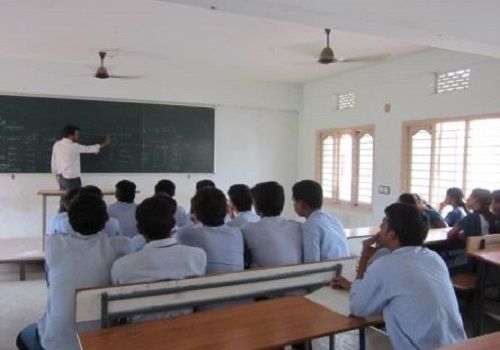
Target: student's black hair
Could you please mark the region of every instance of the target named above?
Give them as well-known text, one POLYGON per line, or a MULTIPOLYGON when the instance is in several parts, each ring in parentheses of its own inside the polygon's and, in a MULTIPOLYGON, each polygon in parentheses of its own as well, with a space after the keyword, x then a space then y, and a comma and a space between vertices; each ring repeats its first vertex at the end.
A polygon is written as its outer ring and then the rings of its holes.
POLYGON ((417 207, 417 201, 415 197, 412 193, 404 193, 400 195, 398 199, 398 203, 406 204, 411 205, 417 207))
POLYGON ((191 201, 191 209, 197 219, 206 226, 211 226, 213 227, 223 225, 227 210, 227 205, 226 198, 223 192, 216 188, 206 187, 198 190, 191 201))
POLYGON ((239 212, 250 211, 252 206, 252 198, 250 189, 247 185, 243 184, 234 184, 229 188, 228 193, 229 198, 233 204, 239 212))
POLYGON ((322 207, 323 199, 323 193, 321 185, 315 181, 311 180, 303 180, 294 184, 292 188, 292 196, 295 201, 302 201, 313 210, 319 209, 322 207))
POLYGON ((453 188, 448 188, 446 195, 452 198, 456 207, 462 207, 466 213, 470 213, 469 212, 464 201, 464 194, 462 190, 460 188, 456 187, 451 187, 453 188))
POLYGON ((495 202, 499 202, 500 200, 500 190, 495 190, 491 192, 492 197, 492 201, 495 202))
POLYGON ((256 186, 252 188, 252 195, 254 203, 255 208, 257 212, 260 216, 265 217, 279 216, 283 210, 285 199, 284 190, 282 186, 278 183, 273 181, 256 184, 256 186))
POLYGON ((96 196, 101 199, 103 199, 103 194, 100 188, 94 185, 88 185, 81 187, 79 192, 78 195, 83 195, 88 194, 96 196))
POLYGON ((399 240, 401 246, 417 246, 422 245, 426 238, 429 228, 429 224, 427 218, 420 213, 416 206, 402 203, 395 203, 385 208, 385 213, 387 220, 388 229, 394 231, 399 240))
POLYGON ((175 225, 175 220, 174 216, 177 205, 175 200, 170 197, 162 195, 156 195, 146 199, 138 205, 135 215, 139 232, 148 240, 156 240, 170 237, 171 232, 175 225))
POLYGON ((207 179, 205 179, 198 181, 196 184, 196 191, 197 191, 203 188, 209 187, 210 188, 216 188, 216 187, 215 183, 211 180, 207 179))
POLYGON ((127 180, 122 180, 117 183, 116 182, 115 189, 116 187, 115 195, 118 201, 128 203, 133 203, 135 198, 136 187, 135 183, 132 182, 127 180))
POLYGON ((64 126, 62 134, 63 134, 63 137, 67 137, 75 134, 76 132, 80 130, 77 126, 70 124, 64 126))
POLYGON ((495 220, 494 216, 490 210, 490 206, 492 201, 492 195, 490 191, 486 189, 480 188, 474 188, 469 196, 475 197, 478 201, 480 205, 479 209, 474 210, 475 213, 480 213, 489 224, 492 230, 494 226, 494 220, 495 220))
POLYGON ((158 181, 154 188, 155 194, 163 194, 169 196, 173 198, 175 195, 176 190, 176 186, 175 183, 170 180, 166 179, 161 179, 163 180, 158 181))
POLYGON ((83 194, 79 193, 73 200, 68 211, 68 218, 73 230, 83 235, 91 235, 97 233, 103 229, 108 218, 106 207, 106 205, 102 199, 95 195, 91 194, 83 194))

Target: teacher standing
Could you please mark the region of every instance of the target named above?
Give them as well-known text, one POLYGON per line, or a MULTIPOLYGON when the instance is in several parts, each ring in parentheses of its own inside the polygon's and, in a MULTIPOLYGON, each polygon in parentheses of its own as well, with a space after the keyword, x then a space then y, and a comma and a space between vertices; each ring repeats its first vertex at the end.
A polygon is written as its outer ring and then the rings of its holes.
POLYGON ((87 146, 82 145, 77 142, 80 136, 79 129, 77 126, 71 125, 66 125, 63 130, 63 138, 55 142, 52 151, 51 169, 58 182, 60 190, 69 190, 81 187, 81 176, 80 153, 93 153, 97 154, 100 150, 108 146, 111 142, 111 138, 107 134, 101 143, 87 146))

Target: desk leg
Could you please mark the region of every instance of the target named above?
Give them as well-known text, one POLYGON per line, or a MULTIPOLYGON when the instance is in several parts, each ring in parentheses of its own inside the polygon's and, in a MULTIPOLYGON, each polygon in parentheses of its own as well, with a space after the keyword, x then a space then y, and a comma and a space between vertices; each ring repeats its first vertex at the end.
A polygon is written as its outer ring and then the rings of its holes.
POLYGON ((365 350, 366 344, 365 328, 360 328, 359 331, 359 349, 361 350, 365 350))
POLYGON ((44 251, 45 245, 46 224, 46 220, 47 204, 47 197, 46 195, 42 195, 43 206, 42 207, 42 216, 43 214, 42 221, 42 251, 44 251))
POLYGON ((331 334, 329 337, 329 348, 330 350, 334 350, 335 348, 335 334, 331 334))
POLYGON ((25 269, 26 265, 25 262, 20 262, 20 264, 19 269, 20 267, 19 273, 19 277, 20 281, 25 281, 25 269))
POLYGON ((486 279, 486 262, 479 260, 478 263, 478 279, 475 294, 474 313, 473 336, 475 337, 480 335, 482 331, 483 319, 484 300, 486 279))

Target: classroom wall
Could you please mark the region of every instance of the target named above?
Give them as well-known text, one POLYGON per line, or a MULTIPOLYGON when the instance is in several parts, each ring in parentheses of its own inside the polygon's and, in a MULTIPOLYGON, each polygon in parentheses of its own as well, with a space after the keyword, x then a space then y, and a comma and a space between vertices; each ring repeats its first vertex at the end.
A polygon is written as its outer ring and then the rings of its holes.
POLYGON ((375 126, 374 195, 373 211, 363 212, 328 207, 327 210, 339 216, 347 227, 376 225, 380 222, 385 206, 395 201, 400 192, 401 184, 401 159, 402 125, 404 121, 411 120, 500 113, 500 60, 437 49, 433 49, 385 63, 350 72, 319 81, 309 83, 304 86, 303 108, 299 120, 298 155, 298 178, 315 178, 315 133, 317 129, 350 127, 371 124, 375 126), (470 67, 472 71, 469 89, 465 91, 438 95, 434 94, 434 72, 442 72, 470 67), (335 94, 351 91, 356 93, 356 107, 350 110, 336 111, 335 94), (375 192, 379 185, 387 185, 391 187, 391 195, 382 195, 375 192), (392 110, 389 114, 384 113, 384 103, 391 103, 392 110))
MULTIPOLYGON (((216 157, 214 174, 87 174, 83 175, 83 184, 95 184, 104 189, 112 189, 118 180, 125 178, 135 182, 141 192, 138 196, 139 201, 151 194, 153 185, 161 178, 168 177, 178 184, 177 197, 180 204, 189 207, 189 200, 194 191, 196 181, 207 177, 213 179, 224 192, 232 183, 241 182, 252 185, 259 181, 274 180, 281 182, 287 190, 287 197, 296 178, 297 160, 296 154, 297 114, 301 101, 302 87, 291 84, 211 80, 173 74, 166 80, 119 80, 101 81, 91 78, 86 79, 76 76, 61 75, 52 63, 48 63, 51 74, 36 69, 28 62, 0 59, 0 93, 15 94, 67 96, 95 99, 142 100, 159 102, 215 106, 215 149, 216 157)), ((50 174, 0 174, 0 238, 40 235, 42 216, 42 198, 36 195, 38 189, 56 188, 56 182, 50 174)), ((57 210, 57 199, 51 198, 49 202, 49 218, 57 210)), ((285 215, 293 215, 291 204, 287 199, 285 215)))

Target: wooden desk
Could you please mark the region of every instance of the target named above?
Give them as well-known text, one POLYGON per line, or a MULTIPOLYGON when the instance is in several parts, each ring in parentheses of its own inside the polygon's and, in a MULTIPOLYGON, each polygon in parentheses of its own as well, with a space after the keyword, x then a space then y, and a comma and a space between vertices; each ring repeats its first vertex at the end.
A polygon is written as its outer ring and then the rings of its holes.
POLYGON ((375 226, 371 227, 365 227, 349 228, 345 229, 347 239, 356 238, 369 237, 374 235, 380 230, 379 226, 375 226))
POLYGON ((440 350, 489 350, 494 349, 499 347, 500 341, 500 332, 493 333, 478 337, 469 339, 463 342, 448 346, 440 348, 440 350))
POLYGON ((35 237, 28 237, 26 238, 0 239, 0 263, 18 263, 20 267, 20 272, 19 276, 21 281, 25 281, 25 267, 26 263, 35 262, 44 262, 44 255, 41 242, 35 237))
POLYGON ((493 247, 480 250, 474 250, 468 253, 468 255, 478 260, 478 275, 476 288, 476 292, 474 296, 474 314, 473 335, 476 336, 481 335, 483 323, 483 317, 484 299, 485 289, 487 270, 489 265, 500 266, 500 247, 498 246, 493 247))
MULTIPOLYGON (((351 228, 345 229, 347 239, 369 237, 374 235, 380 230, 379 226, 374 226, 372 227, 365 227, 351 228)), ((438 228, 436 229, 430 229, 424 244, 433 244, 441 242, 447 240, 447 233, 451 228, 438 228)))
POLYGON ((318 337, 339 333, 380 323, 381 319, 369 321, 363 319, 346 317, 331 311, 302 297, 285 297, 264 301, 251 303, 223 309, 206 311, 171 319, 166 319, 126 325, 97 331, 79 333, 82 349, 101 350, 120 349, 124 350, 157 349, 198 350, 206 349, 233 350, 275 349, 293 343, 304 341, 318 337))
MULTIPOLYGON (((38 190, 37 195, 42 195, 42 250, 44 250, 45 244, 45 234, 47 234, 47 217, 46 219, 47 211, 47 197, 60 197, 65 195, 67 191, 50 189, 46 189, 44 190, 38 190)), ((103 195, 114 195, 116 191, 112 190, 106 190, 102 191, 103 195)))

